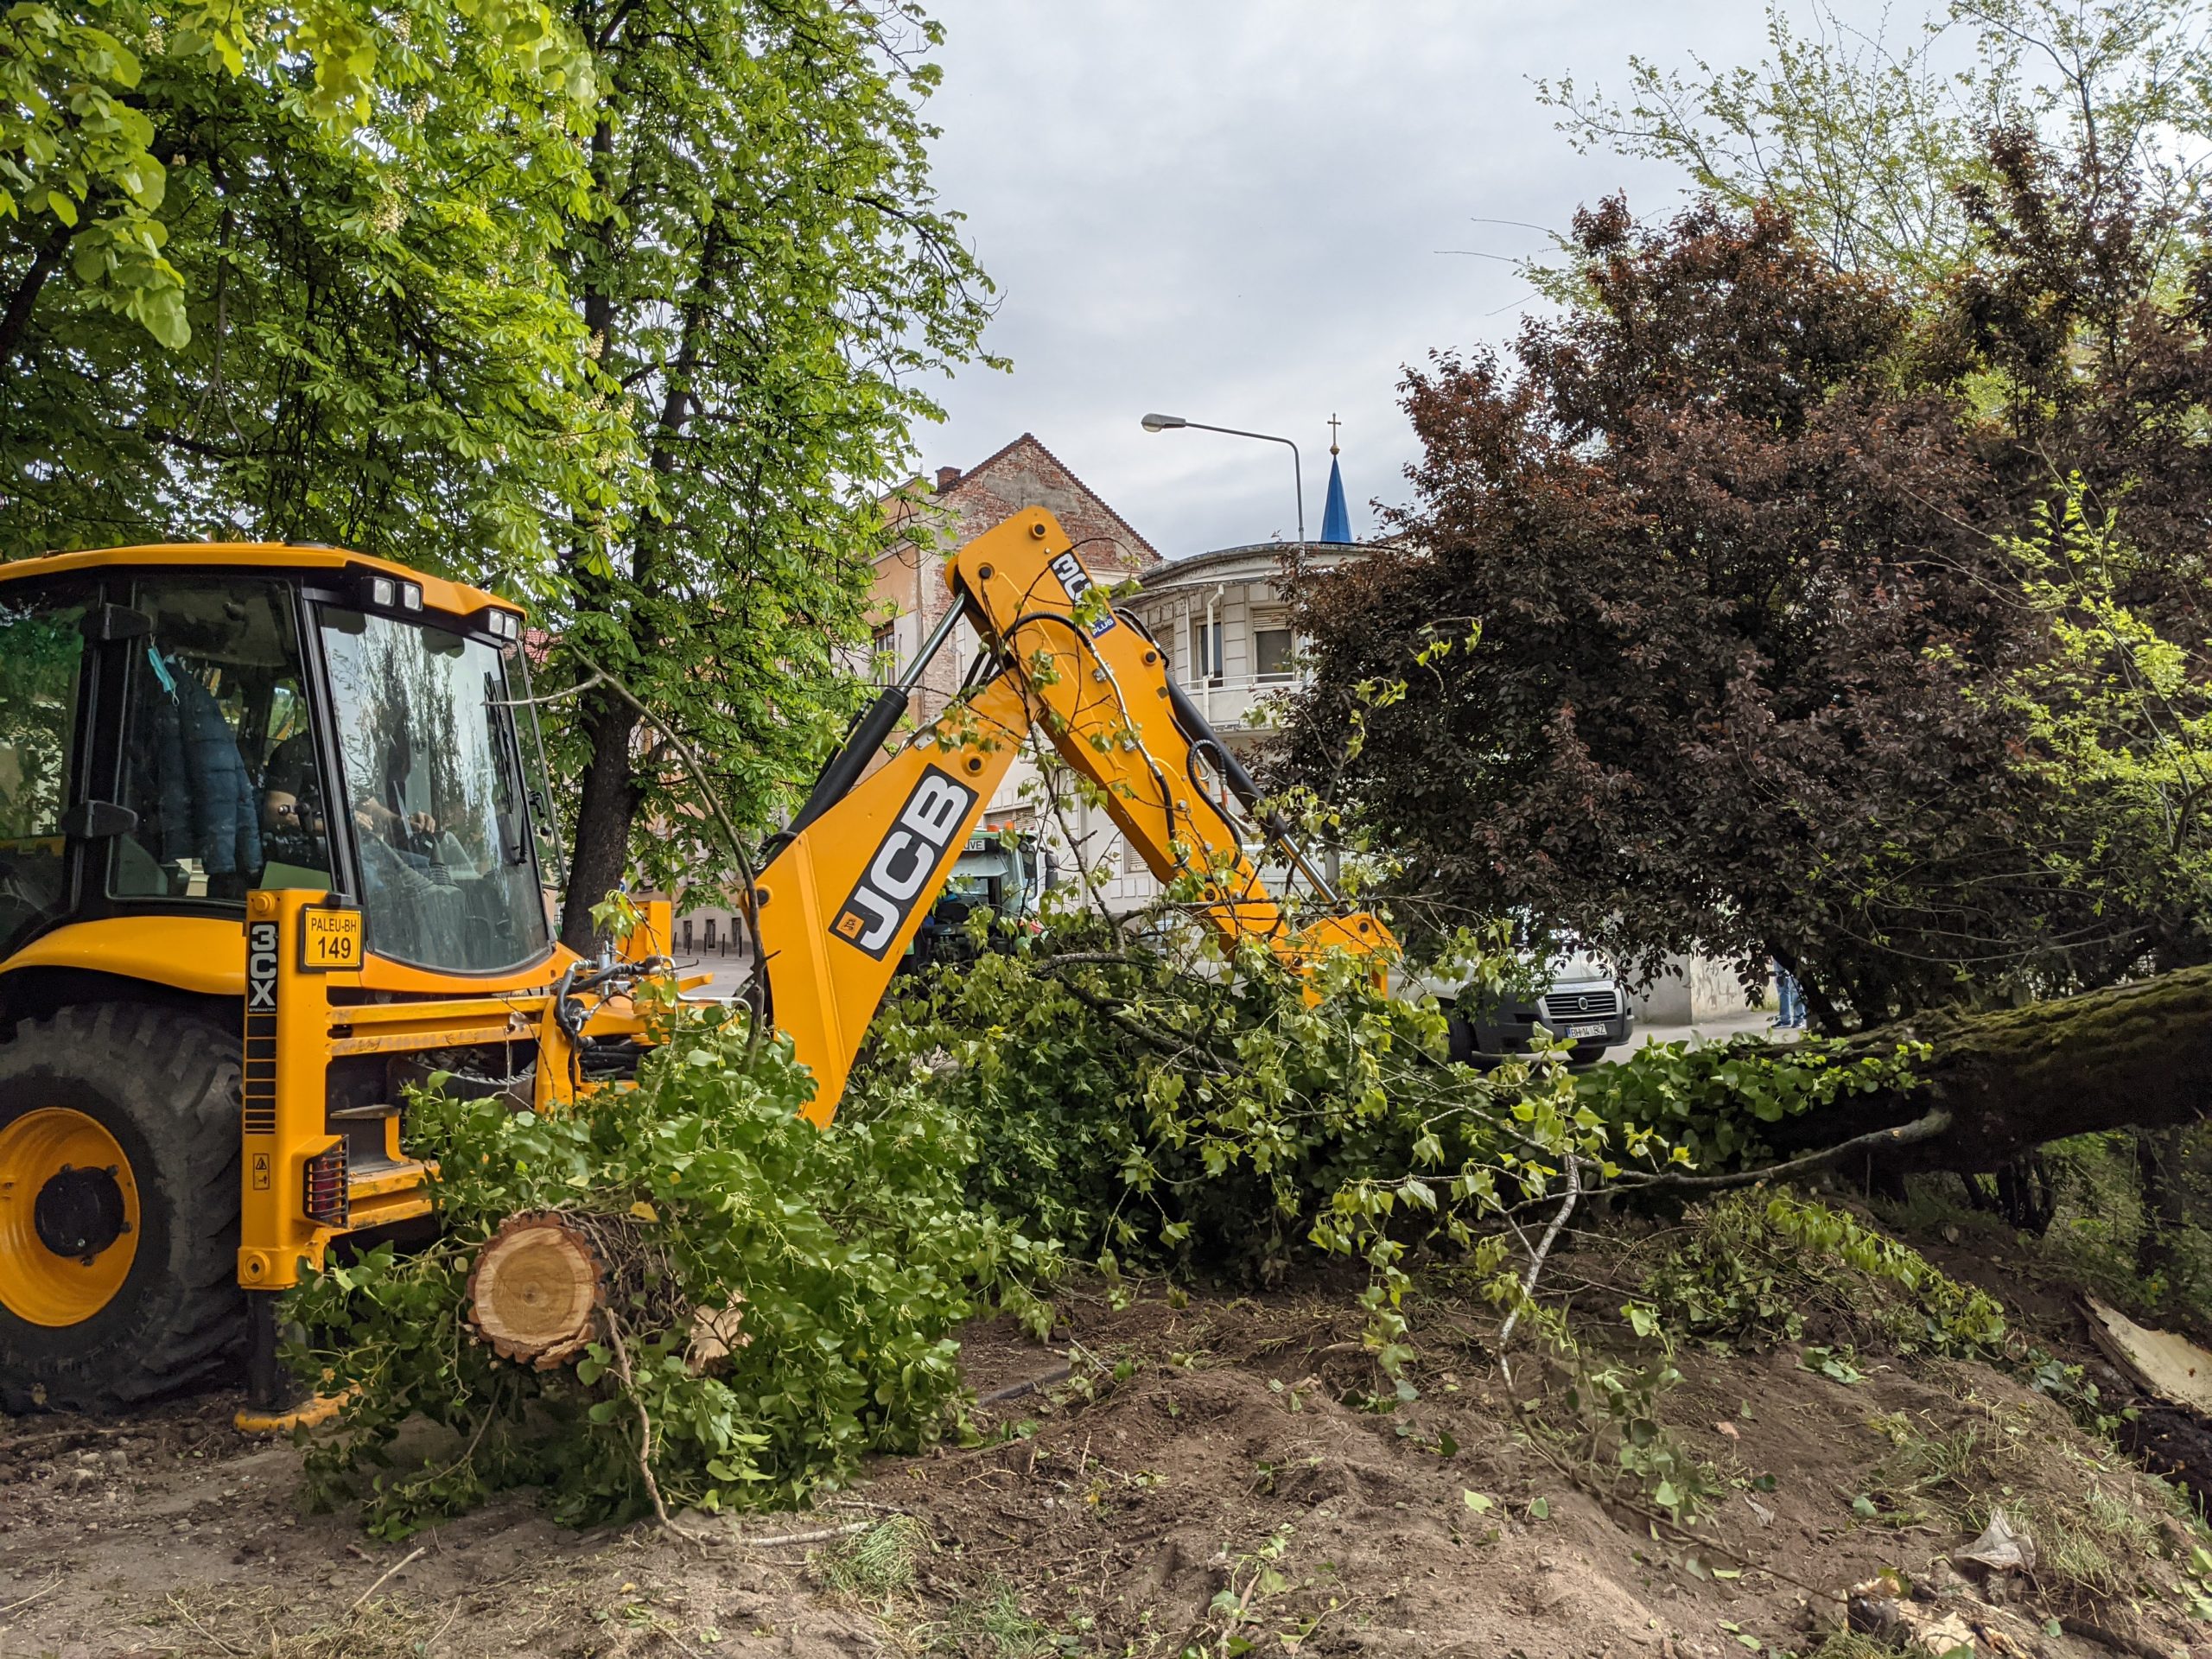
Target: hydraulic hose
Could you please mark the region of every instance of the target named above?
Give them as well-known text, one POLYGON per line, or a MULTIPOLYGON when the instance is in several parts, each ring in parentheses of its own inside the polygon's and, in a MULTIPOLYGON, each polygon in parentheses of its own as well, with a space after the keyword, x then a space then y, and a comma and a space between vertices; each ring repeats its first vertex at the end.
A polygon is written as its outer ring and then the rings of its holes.
POLYGON ((882 750, 907 712, 910 693, 969 608, 965 594, 957 593, 952 603, 896 683, 881 691, 849 731, 844 742, 821 771, 805 802, 788 825, 772 839, 778 848, 796 837, 850 791, 874 757, 882 750))
POLYGON ((1247 769, 1224 741, 1171 673, 1166 679, 1171 712, 1177 726, 1196 754, 1204 754, 1257 826, 1327 900, 1341 902, 1332 884, 1312 865, 1292 828, 1277 810, 1262 809, 1262 791, 1247 769))

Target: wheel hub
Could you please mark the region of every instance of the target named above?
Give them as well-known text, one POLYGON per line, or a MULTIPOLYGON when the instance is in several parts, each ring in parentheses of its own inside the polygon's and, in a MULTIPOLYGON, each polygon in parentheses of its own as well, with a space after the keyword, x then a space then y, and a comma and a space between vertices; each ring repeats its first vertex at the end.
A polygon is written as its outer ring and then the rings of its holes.
POLYGON ((86 1266, 117 1242, 128 1227, 122 1190, 114 1167, 81 1168, 65 1163, 39 1190, 34 1204, 34 1229, 41 1242, 54 1255, 75 1258, 86 1266))
POLYGON ((53 1107, 31 1109, 0 1128, 0 1308, 33 1325, 63 1328, 89 1320, 113 1300, 130 1274, 137 1248, 140 1209, 136 1175, 119 1141, 96 1117, 73 1109, 53 1107))

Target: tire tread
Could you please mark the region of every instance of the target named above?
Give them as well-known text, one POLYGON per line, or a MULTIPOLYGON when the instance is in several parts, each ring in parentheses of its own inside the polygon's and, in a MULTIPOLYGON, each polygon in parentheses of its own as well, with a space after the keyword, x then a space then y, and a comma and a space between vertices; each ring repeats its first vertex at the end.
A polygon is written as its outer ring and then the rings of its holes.
POLYGON ((10 1332, 26 1329, 0 1311, 0 1408, 20 1413, 42 1402, 48 1407, 107 1413, 208 1385, 238 1369, 245 1337, 244 1299, 235 1280, 240 1159, 238 1040, 192 1014, 160 1005, 106 1002, 66 1007, 45 1020, 24 1020, 0 1052, 0 1111, 10 1084, 47 1074, 81 1079, 112 1100, 151 1147, 156 1168, 138 1172, 143 1216, 149 1183, 160 1182, 166 1194, 172 1243, 122 1342, 110 1337, 79 1353, 16 1353, 10 1332))

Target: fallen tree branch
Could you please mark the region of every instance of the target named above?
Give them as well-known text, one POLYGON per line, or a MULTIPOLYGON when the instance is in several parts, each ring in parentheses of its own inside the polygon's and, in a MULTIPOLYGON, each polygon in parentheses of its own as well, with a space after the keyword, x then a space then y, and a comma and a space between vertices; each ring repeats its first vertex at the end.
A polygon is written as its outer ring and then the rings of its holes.
POLYGON ((234 1659, 241 1659, 240 1651, 221 1640, 200 1622, 174 1593, 166 1598, 167 1605, 181 1617, 207 1640, 226 1655, 232 1656, 234 1659))
POLYGON ((733 1541, 736 1545, 750 1547, 785 1546, 826 1541, 866 1532, 880 1523, 863 1521, 807 1532, 762 1538, 741 1537, 733 1541))
POLYGON ((2059 1619, 2061 1628, 2064 1632, 2097 1643, 2112 1650, 2138 1656, 2141 1659, 2168 1659, 2171 1649, 2158 1646, 2126 1632, 2118 1631, 2076 1616, 2066 1615, 2059 1619))
POLYGON ((110 1426, 84 1426, 19 1438, 0 1440, 0 1457, 42 1456, 39 1448, 52 1445, 67 1448, 70 1442, 145 1433, 145 1424, 135 1422, 127 1424, 110 1426))
POLYGON ((1509 1362, 1504 1352, 1522 1308, 1531 1303, 1544 1263, 1581 1195, 1580 1160, 1570 1151, 1566 1159, 1566 1179, 1563 1198, 1533 1255, 1522 1283, 1521 1300, 1510 1311, 1501 1330, 1497 1344, 1501 1370, 1509 1387, 1512 1384, 1509 1362))
POLYGON ((1840 1136, 1908 1124, 1939 1102, 1953 1119, 1948 1129, 1904 1147, 1886 1161, 1894 1171, 1940 1168, 1967 1172, 1993 1170, 2023 1151, 2057 1138, 2128 1127, 2153 1128, 2198 1121, 2212 1092, 2212 963, 2175 971, 2123 985, 2012 1008, 1931 1011, 1852 1036, 1835 1053, 1839 1062, 1894 1052, 1899 1043, 1926 1044, 1929 1053, 1912 1065, 1912 1083, 1837 1099, 1822 1110, 1770 1126, 1766 1137, 1784 1155, 1840 1136))
POLYGON ((1949 1131, 1953 1119, 1948 1110, 1938 1106, 1908 1124, 1872 1131, 1779 1163, 1756 1168, 1707 1174, 1667 1173, 1642 1178, 1617 1178, 1611 1190, 1630 1192, 1664 1190, 1718 1191, 1788 1178, 1818 1169, 1853 1155, 1893 1150, 1935 1139, 1949 1131))
POLYGON ((1040 968, 1084 964, 1107 966, 1114 965, 1145 968, 1155 965, 1147 959, 1120 951, 1076 950, 1058 953, 1039 960, 1040 968))
POLYGON ((641 1438, 638 1455, 638 1466, 659 1525, 664 1530, 689 1541, 701 1541, 676 1523, 669 1513, 651 1465, 652 1432, 652 1419, 637 1389, 634 1375, 621 1332, 620 1318, 610 1309, 602 1311, 602 1325, 608 1337, 621 1381, 632 1402, 640 1427, 641 1438))
POLYGON ((390 1580, 425 1553, 426 1546, 418 1546, 380 1575, 355 1601, 349 1611, 358 1611, 390 1580))
POLYGON ((1003 1388, 979 1397, 976 1403, 981 1406, 999 1403, 1069 1379, 1073 1367, 1067 1365, 1031 1379, 1003 1388))
POLYGON ((16 1601, 0 1606, 0 1616, 10 1615, 38 1600, 60 1586, 64 1580, 59 1573, 31 1594, 16 1601))
MULTIPOLYGON (((1130 1013, 1125 1004, 1096 995, 1079 984, 1056 980, 1067 993, 1100 1014, 1134 1037, 1175 1059, 1194 1053, 1212 1063, 1214 1072, 1223 1075, 1224 1067, 1209 1046, 1200 1039, 1179 1035, 1153 1027, 1130 1013)), ((1048 959, 1038 965, 1048 974, 1070 957, 1048 959)))

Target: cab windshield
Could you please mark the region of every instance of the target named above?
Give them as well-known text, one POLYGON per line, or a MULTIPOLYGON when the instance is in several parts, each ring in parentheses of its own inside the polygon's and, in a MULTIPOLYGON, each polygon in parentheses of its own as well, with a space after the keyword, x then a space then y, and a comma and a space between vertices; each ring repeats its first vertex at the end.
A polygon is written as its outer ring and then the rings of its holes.
POLYGON ((378 954, 423 967, 452 971, 488 972, 511 969, 539 957, 550 944, 520 775, 504 664, 495 646, 435 627, 338 607, 324 607, 319 626, 330 681, 345 806, 359 861, 367 946, 378 954))

